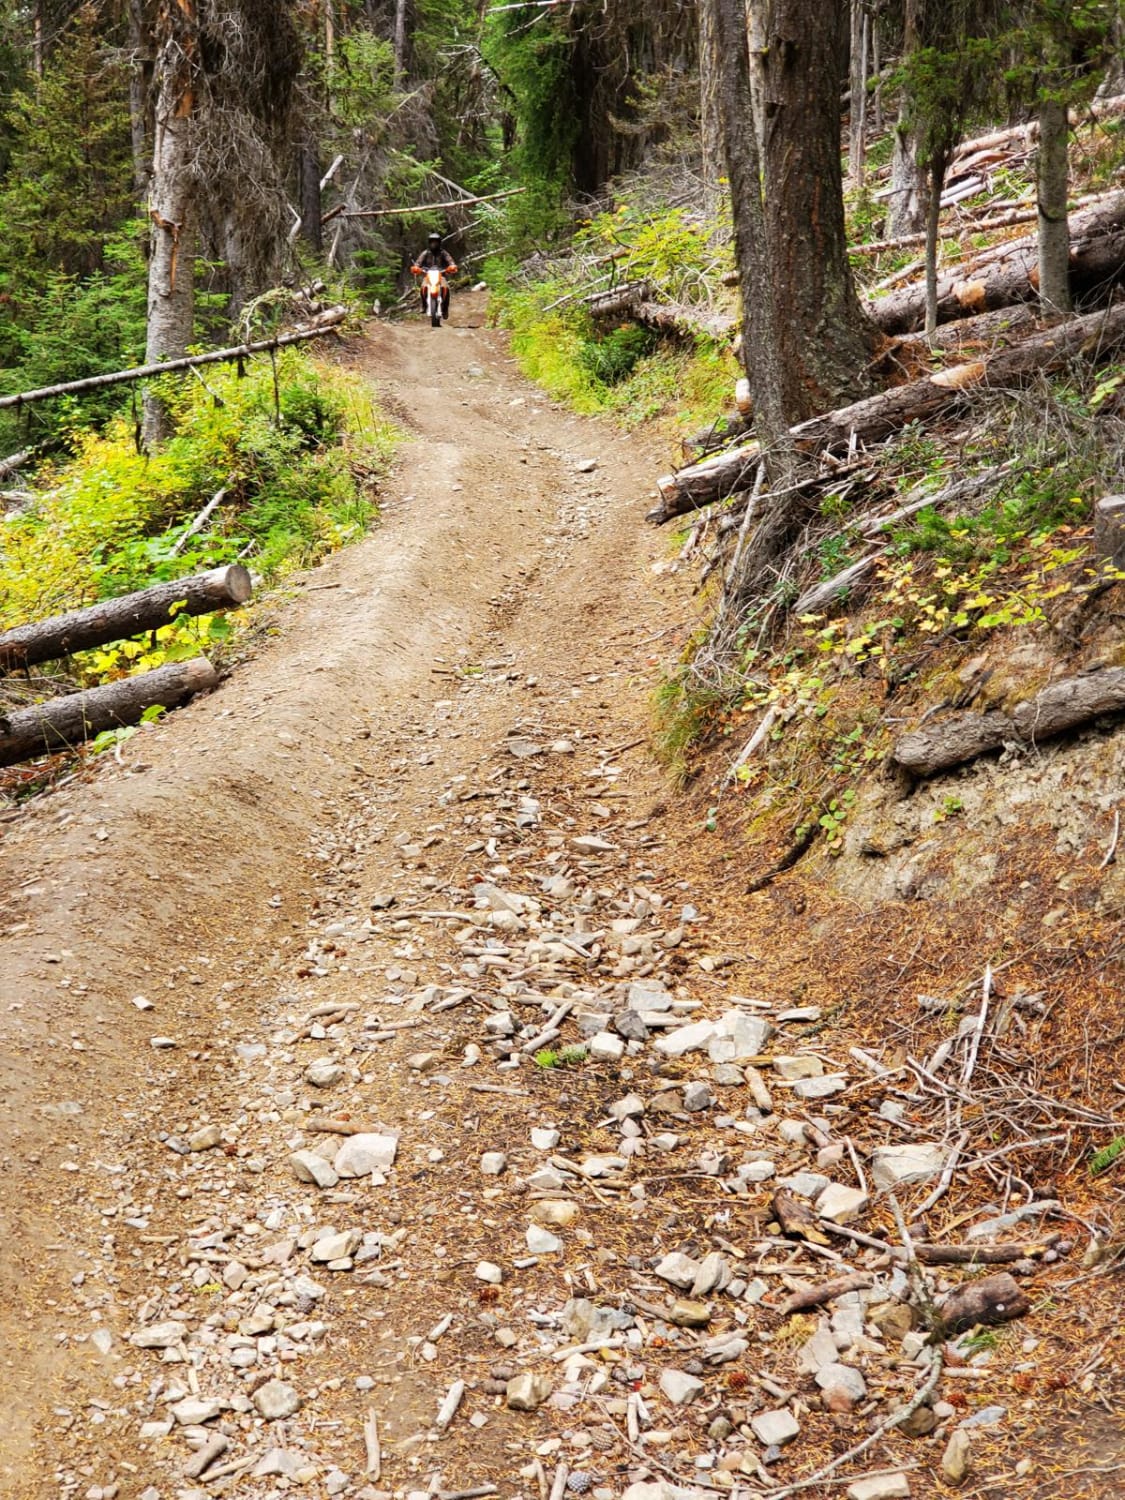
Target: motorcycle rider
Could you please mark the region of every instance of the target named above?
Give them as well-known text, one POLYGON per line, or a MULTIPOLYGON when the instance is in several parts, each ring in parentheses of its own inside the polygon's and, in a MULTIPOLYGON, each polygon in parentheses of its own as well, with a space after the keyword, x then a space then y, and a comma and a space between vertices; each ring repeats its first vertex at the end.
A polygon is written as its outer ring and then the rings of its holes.
MULTIPOLYGON (((427 247, 417 258, 412 268, 424 272, 435 267, 443 272, 454 272, 458 269, 452 257, 442 246, 440 234, 436 232, 429 233, 427 247)), ((443 315, 448 316, 449 295, 447 291, 443 300, 443 315)), ((420 299, 422 310, 426 310, 424 284, 420 289, 420 299)))

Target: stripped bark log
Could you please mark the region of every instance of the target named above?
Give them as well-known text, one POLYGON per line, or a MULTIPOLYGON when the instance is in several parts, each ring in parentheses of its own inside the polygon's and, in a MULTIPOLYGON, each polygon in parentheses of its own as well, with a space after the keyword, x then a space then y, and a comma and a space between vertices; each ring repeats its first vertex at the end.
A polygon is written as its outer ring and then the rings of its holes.
POLYGON ((213 351, 102 374, 0 397, 0 409, 20 406, 66 394, 76 394, 121 383, 144 380, 168 373, 174 373, 214 363, 233 362, 261 352, 268 352, 322 336, 334 331, 347 315, 346 308, 336 307, 318 315, 315 327, 298 330, 271 338, 213 351))
POLYGON ((641 281, 627 283, 589 294, 582 299, 594 319, 624 316, 631 316, 639 301, 648 296, 650 291, 649 283, 641 281))
MULTIPOLYGON (((1113 353, 1125 340, 1125 304, 1053 326, 983 360, 957 366, 811 419, 790 430, 798 451, 812 453, 848 446, 853 440, 865 443, 880 440, 911 422, 927 420, 963 399, 965 391, 1016 384, 1031 375, 1059 370, 1078 357, 1103 358, 1113 353)), ((645 518, 654 524, 662 524, 674 517, 726 497, 747 486, 759 462, 758 444, 752 443, 658 479, 660 502, 645 518)))
POLYGON ((250 599, 253 587, 246 567, 234 564, 158 585, 59 616, 15 628, 0 636, 0 674, 28 667, 164 626, 181 614, 196 615, 240 606, 250 599))
POLYGON ((720 341, 728 339, 733 335, 737 320, 728 314, 705 312, 674 302, 660 303, 651 300, 651 286, 645 282, 632 282, 622 286, 591 294, 584 301, 594 319, 625 317, 662 333, 688 337, 701 336, 720 341))
POLYGON ((6 479, 27 463, 34 453, 33 448, 25 448, 14 453, 0 461, 0 480, 6 479))
POLYGON ((814 586, 799 597, 793 607, 793 613, 798 616, 821 611, 844 595, 851 597, 867 584, 884 552, 880 550, 851 564, 833 577, 814 586))
MULTIPOLYGON (((1004 306, 1037 301, 1039 294, 1036 246, 1021 241, 1019 247, 981 267, 976 261, 943 276, 938 283, 938 323, 943 323, 1004 306)), ((1125 276, 1125 193, 1117 193, 1113 198, 1074 215, 1071 221, 1070 266, 1071 290, 1076 299, 1096 291, 1101 294, 1125 276)), ((924 288, 912 284, 871 304, 869 310, 876 324, 887 334, 904 334, 922 328, 925 310, 924 288)))
POLYGON ((1019 1318, 1030 1310, 1030 1300, 1010 1274, 1003 1272, 970 1283, 955 1290, 942 1303, 939 1309, 943 1332, 949 1337, 979 1324, 993 1326, 1019 1318))
POLYGON ((997 710, 982 714, 963 714, 923 730, 901 735, 892 752, 892 762, 920 780, 965 763, 1010 742, 1033 745, 1090 723, 1099 716, 1125 714, 1125 668, 1106 668, 1054 682, 1033 698, 1018 705, 1010 715, 997 710))
POLYGON ((174 707, 195 693, 211 689, 218 683, 218 675, 208 660, 202 656, 186 662, 171 663, 150 672, 52 700, 0 716, 0 765, 4 766, 74 748, 104 730, 136 724, 150 706, 174 707))
POLYGON ((873 1277, 869 1274, 860 1272, 843 1275, 795 1292, 780 1305, 777 1310, 780 1316, 786 1317, 798 1312, 820 1306, 829 1301, 848 1293, 869 1288, 873 1285, 873 1277))

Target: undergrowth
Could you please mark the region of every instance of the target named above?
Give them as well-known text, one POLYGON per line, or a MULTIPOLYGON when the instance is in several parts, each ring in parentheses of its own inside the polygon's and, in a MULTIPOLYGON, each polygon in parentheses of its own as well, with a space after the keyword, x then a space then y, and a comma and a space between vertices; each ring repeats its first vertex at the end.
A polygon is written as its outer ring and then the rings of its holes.
MULTIPOLYGON (((207 384, 167 381, 166 395, 177 433, 151 457, 138 451, 129 421, 114 420, 102 431, 72 433, 73 456, 42 469, 36 477, 37 501, 27 513, 8 518, 0 552, 0 630, 240 559, 267 583, 315 561, 364 531, 375 514, 373 481, 389 455, 394 430, 377 412, 364 385, 296 350, 278 357, 276 390, 269 362, 254 362, 243 379, 233 370, 209 374, 207 384), (187 536, 193 519, 221 488, 222 501, 197 535, 187 536)), ((229 632, 225 618, 178 619, 147 639, 79 655, 70 666, 81 681, 105 680, 191 654, 229 632)))

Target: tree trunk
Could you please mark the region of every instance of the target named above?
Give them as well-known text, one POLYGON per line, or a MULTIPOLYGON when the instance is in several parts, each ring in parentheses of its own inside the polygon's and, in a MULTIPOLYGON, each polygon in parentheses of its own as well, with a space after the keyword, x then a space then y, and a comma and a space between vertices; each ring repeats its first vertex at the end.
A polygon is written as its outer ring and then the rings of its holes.
POLYGON ((719 68, 717 95, 724 153, 731 194, 736 258, 743 295, 743 363, 753 396, 756 430, 763 448, 772 454, 779 473, 787 469, 793 460, 785 407, 782 400, 783 356, 773 282, 768 273, 765 210, 762 197, 761 168, 750 87, 745 0, 701 0, 709 10, 719 68))
POLYGON ((185 662, 172 663, 152 671, 0 716, 0 765, 7 765, 76 747, 104 730, 136 724, 148 708, 158 705, 171 709, 195 693, 215 687, 219 676, 204 656, 185 662))
POLYGON ((301 217, 301 236, 313 251, 319 254, 323 247, 321 176, 317 138, 315 128, 306 127, 298 148, 298 159, 299 209, 301 217))
POLYGON ((938 325, 938 269, 937 265, 940 236, 941 199, 945 176, 946 163, 944 155, 939 152, 929 166, 929 200, 927 206, 924 289, 925 302, 924 331, 927 336, 934 334, 938 325))
MULTIPOLYGON (((849 406, 818 416, 792 428, 788 437, 799 451, 809 453, 848 447, 854 435, 859 442, 874 442, 914 421, 924 421, 960 401, 967 390, 1010 385, 1031 376, 1061 369, 1077 357, 1112 358, 1125 343, 1125 307, 1124 303, 1109 310, 1069 320, 1030 337, 983 360, 957 366, 915 382, 888 390, 849 406)), ((656 525, 746 488, 762 456, 758 444, 752 444, 687 467, 658 481, 661 501, 646 518, 656 525)))
POLYGON ((1030 1310, 1030 1300, 1010 1274, 999 1273, 969 1283, 951 1292, 939 1306, 943 1336, 950 1337, 979 1324, 996 1325, 1021 1317, 1030 1310))
POLYGON ((14 629, 0 635, 0 673, 11 672, 163 627, 182 615, 196 615, 240 606, 250 600, 252 589, 250 575, 244 566, 233 564, 193 576, 165 582, 146 589, 14 629))
POLYGON ((722 196, 720 180, 725 174, 719 99, 720 60, 717 54, 713 15, 710 7, 701 0, 698 6, 698 33, 700 96, 700 137, 704 211, 710 219, 718 213, 722 196))
MULTIPOLYGON (((196 0, 164 0, 159 17, 153 168, 149 213, 152 223, 148 291, 146 364, 183 355, 192 340, 194 317, 194 274, 196 247, 196 218, 190 160, 192 121, 198 102, 199 42, 196 0)), ((167 434, 169 425, 166 408, 155 391, 148 390, 144 398, 143 443, 149 450, 167 434)))
POLYGON ((766 113, 764 169, 768 267, 775 305, 786 310, 779 327, 783 408, 791 424, 870 386, 866 371, 877 337, 858 300, 847 251, 840 152, 839 82, 845 73, 848 0, 772 0, 761 65, 766 113))
POLYGON ((396 86, 400 86, 409 75, 412 61, 411 48, 413 21, 411 0, 395 0, 395 13, 393 46, 394 52, 394 75, 396 86))
POLYGON ((1041 101, 1039 112, 1039 141, 1037 157, 1038 263, 1040 301, 1044 312, 1067 312, 1072 306, 1069 278, 1069 232, 1067 200, 1069 182, 1067 153, 1068 137, 1067 107, 1063 100, 1052 96, 1041 101))
MULTIPOLYGON (((986 252, 978 262, 961 266, 937 279, 937 317, 940 324, 995 309, 1039 300, 1039 276, 1036 246, 1033 240, 1023 240, 986 252)), ((1074 215, 1070 223, 1069 276, 1071 295, 1079 299, 1085 294, 1103 296, 1125 276, 1125 193, 1074 215)), ((869 310, 876 324, 887 334, 907 334, 923 327, 925 312, 925 290, 913 284, 872 302, 869 310)))
POLYGON ((131 58, 129 81, 130 124, 135 185, 138 201, 143 202, 147 196, 153 161, 153 125, 154 119, 153 98, 154 44, 151 17, 151 0, 130 0, 129 11, 131 58))
POLYGON ((849 176, 854 186, 862 188, 865 178, 866 144, 866 116, 870 19, 864 0, 851 0, 850 67, 849 176))
MULTIPOLYGON (((894 237, 920 232, 924 227, 926 216, 925 172, 917 162, 917 144, 913 128, 914 104, 904 86, 900 100, 898 117, 894 133, 891 180, 892 186, 888 218, 888 234, 894 237)), ((902 57, 907 58, 918 48, 923 0, 905 0, 902 57)))

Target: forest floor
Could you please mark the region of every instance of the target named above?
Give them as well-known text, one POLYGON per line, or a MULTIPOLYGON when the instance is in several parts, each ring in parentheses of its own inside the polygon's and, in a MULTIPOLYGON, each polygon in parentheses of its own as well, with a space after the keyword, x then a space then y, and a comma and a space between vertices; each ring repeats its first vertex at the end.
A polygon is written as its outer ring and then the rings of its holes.
MULTIPOLYGON (((799 1135, 756 1139, 739 1068, 765 1044, 738 1051, 743 1021, 785 1031, 831 1011, 801 895, 750 900, 737 850, 704 833, 699 807, 672 790, 648 749, 655 678, 698 623, 689 580, 660 568, 668 542, 640 523, 664 457, 654 443, 560 411, 520 378, 479 297, 462 296, 440 334, 418 320, 375 327, 349 350, 408 433, 374 533, 265 602, 245 657, 218 691, 128 742, 91 775, 28 804, 6 824, 0 858, 0 1376, 0 1494, 14 1497, 445 1494, 491 1486, 505 1500, 587 1492, 615 1497, 646 1473, 659 1494, 760 1493, 759 1456, 787 1484, 855 1442, 926 1369, 853 1331, 872 1400, 825 1410, 806 1369, 798 1440, 774 1453, 749 1418, 794 1403, 796 1346, 822 1332, 815 1317, 780 1322, 771 1303, 811 1274, 768 1229, 771 1166, 851 1169, 834 1144, 810 1155, 799 1135), (614 1035, 622 1008, 661 1023, 732 1015, 730 1048, 692 1059, 614 1035), (571 1044, 584 1011, 590 1056, 569 1066, 537 1065, 553 1019, 571 1044), (355 1129, 382 1137, 362 1177, 339 1176, 330 1163, 355 1129), (687 1250, 690 1266, 674 1316, 653 1259, 687 1250), (759 1316, 752 1289, 758 1264, 792 1273, 759 1316), (691 1489, 658 1488, 686 1451, 699 1456, 691 1489), (456 1383, 466 1383, 454 1416, 437 1416, 456 1383), (749 1167, 736 1190, 728 1178, 740 1153, 749 1167), (191 1475, 192 1452, 211 1453, 201 1478, 191 1475)), ((952 1418, 981 1411, 967 1494, 1108 1496, 1125 1461, 1116 1309, 1038 1288, 1030 1316, 947 1384, 939 1437, 892 1435, 843 1471, 897 1470, 930 1496, 952 1418)), ((851 1033, 819 1030, 793 1053, 845 1056, 851 1033)))

